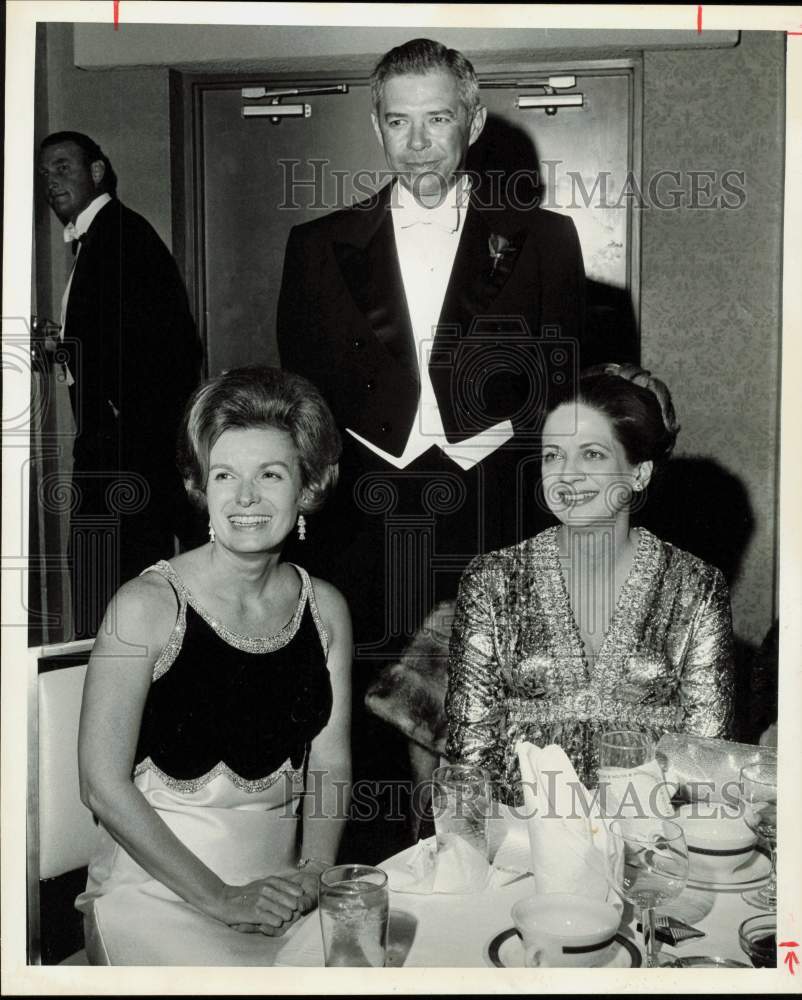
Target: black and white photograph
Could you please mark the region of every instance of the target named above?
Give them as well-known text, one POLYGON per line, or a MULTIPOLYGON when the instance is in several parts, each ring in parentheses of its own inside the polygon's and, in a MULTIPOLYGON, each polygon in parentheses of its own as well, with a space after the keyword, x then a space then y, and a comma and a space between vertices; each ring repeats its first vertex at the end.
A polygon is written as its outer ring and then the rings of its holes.
POLYGON ((795 738, 802 701, 800 404, 802 293, 802 7, 55 2, 10 0, 6 11, 3 257, 2 980, 7 995, 563 992, 797 992, 802 976, 800 789, 795 738))

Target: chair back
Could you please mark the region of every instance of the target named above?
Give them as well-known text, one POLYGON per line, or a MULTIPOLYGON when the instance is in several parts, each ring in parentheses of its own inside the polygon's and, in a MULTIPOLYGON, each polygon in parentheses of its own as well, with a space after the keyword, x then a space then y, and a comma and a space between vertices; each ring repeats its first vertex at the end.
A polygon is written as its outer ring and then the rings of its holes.
POLYGON ((80 800, 77 742, 83 688, 87 667, 85 654, 82 663, 76 663, 76 657, 39 660, 29 691, 28 874, 28 943, 30 964, 39 964, 42 959, 42 883, 86 866, 92 854, 98 833, 92 815, 80 800))

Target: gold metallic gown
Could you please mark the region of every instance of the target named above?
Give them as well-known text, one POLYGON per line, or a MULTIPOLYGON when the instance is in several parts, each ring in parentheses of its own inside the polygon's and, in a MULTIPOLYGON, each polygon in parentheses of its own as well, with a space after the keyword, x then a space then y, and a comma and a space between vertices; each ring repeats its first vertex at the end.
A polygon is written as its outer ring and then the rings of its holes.
POLYGON ((734 689, 731 613, 727 588, 720 570, 640 529, 634 562, 595 660, 591 665, 568 599, 554 526, 521 544, 474 558, 462 577, 451 641, 447 700, 448 732, 447 758, 485 766, 494 782, 494 795, 509 804, 522 804, 515 746, 519 740, 562 745, 585 785, 596 785, 599 733, 611 729, 635 729, 651 733, 655 739, 667 731, 728 738, 734 689))

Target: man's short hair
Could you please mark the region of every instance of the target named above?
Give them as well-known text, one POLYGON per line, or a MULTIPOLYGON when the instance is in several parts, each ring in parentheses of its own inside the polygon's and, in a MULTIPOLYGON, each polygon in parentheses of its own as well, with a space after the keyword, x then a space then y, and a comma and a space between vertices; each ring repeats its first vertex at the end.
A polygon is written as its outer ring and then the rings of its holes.
POLYGON ((460 98, 469 116, 472 116, 479 104, 479 85, 472 63, 458 51, 430 39, 418 37, 392 49, 383 56, 374 69, 370 79, 373 110, 378 113, 386 80, 390 77, 404 75, 421 75, 436 71, 447 70, 455 77, 460 98))
POLYGON ((48 147, 71 142, 78 146, 84 153, 87 165, 97 161, 103 162, 105 169, 104 176, 98 188, 99 192, 105 192, 115 198, 117 193, 117 177, 109 158, 95 141, 85 134, 73 131, 59 131, 49 135, 40 143, 40 151, 48 147))

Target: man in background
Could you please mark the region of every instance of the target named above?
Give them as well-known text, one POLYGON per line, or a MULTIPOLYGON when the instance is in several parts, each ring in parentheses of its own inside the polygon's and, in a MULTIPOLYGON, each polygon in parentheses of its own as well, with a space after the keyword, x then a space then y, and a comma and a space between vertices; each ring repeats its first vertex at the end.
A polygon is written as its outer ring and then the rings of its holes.
POLYGON ((152 562, 175 553, 175 538, 191 532, 191 516, 175 462, 176 435, 185 403, 199 380, 202 353, 177 265, 150 223, 116 199, 117 178, 109 160, 95 141, 82 133, 65 131, 51 134, 41 143, 37 167, 48 203, 64 227, 64 241, 70 244, 75 259, 61 301, 60 337, 66 359, 62 373, 68 384, 75 422, 70 543, 71 568, 76 638, 95 634, 110 594, 152 562))

